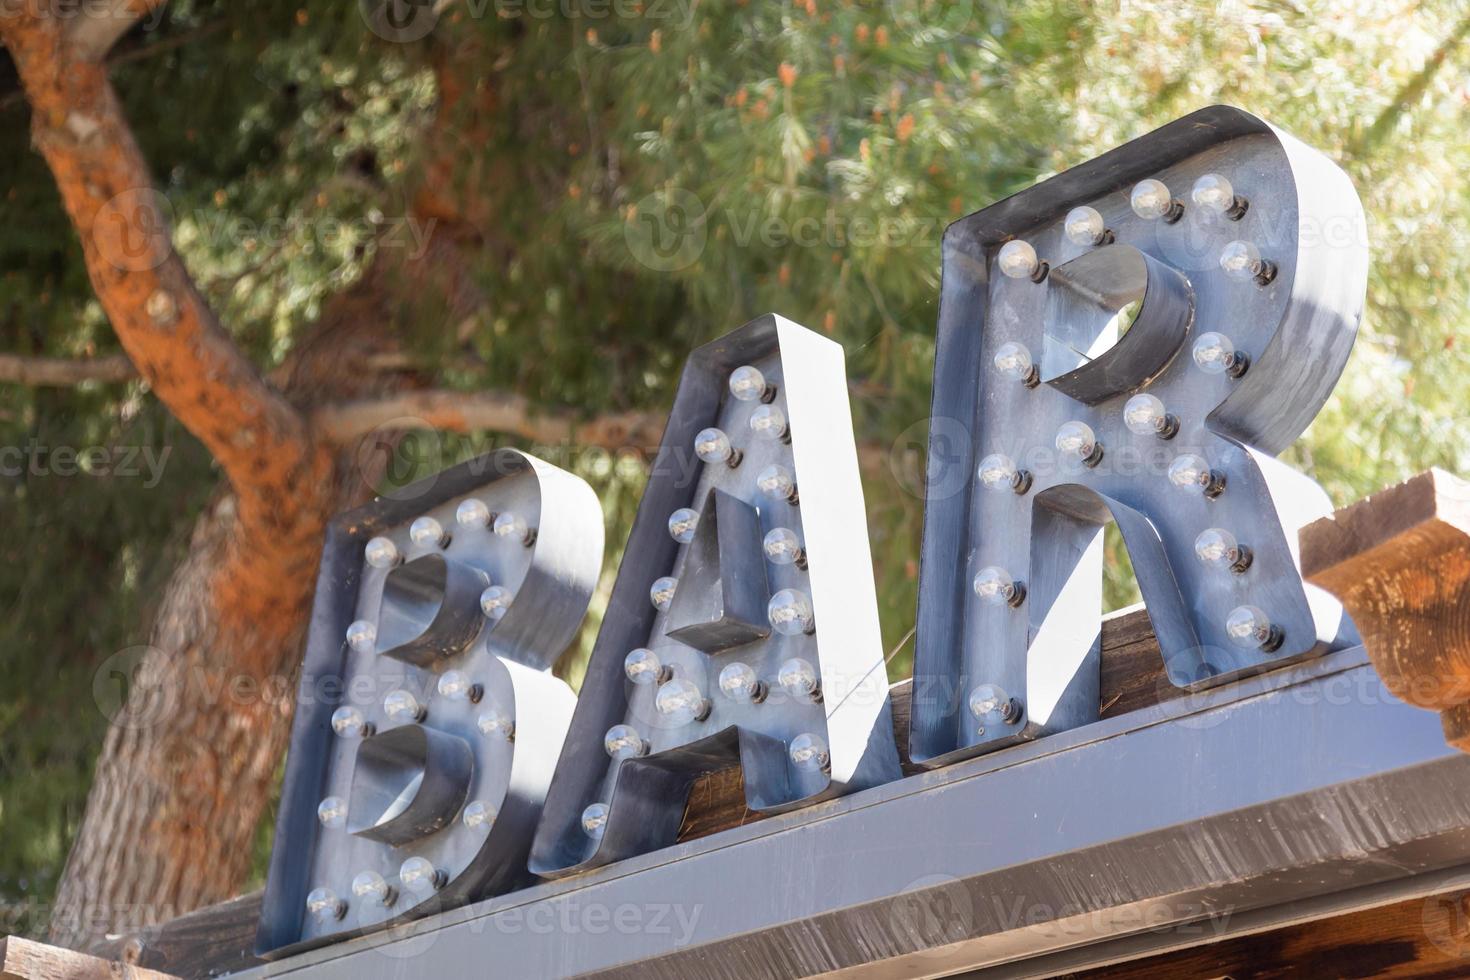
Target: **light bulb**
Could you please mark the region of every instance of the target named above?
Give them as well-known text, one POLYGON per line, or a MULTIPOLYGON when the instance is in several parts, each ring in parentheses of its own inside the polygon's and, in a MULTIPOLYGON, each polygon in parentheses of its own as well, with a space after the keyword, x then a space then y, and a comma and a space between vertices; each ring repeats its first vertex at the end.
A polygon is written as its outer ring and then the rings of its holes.
POLYGON ((491 513, 487 505, 481 500, 474 498, 470 498, 461 502, 456 509, 456 522, 463 528, 485 528, 491 522, 491 513))
POLYGON ((391 539, 379 536, 369 540, 364 549, 365 559, 370 566, 377 568, 388 568, 397 564, 401 558, 398 548, 391 539))
POLYGON ((1199 560, 1212 569, 1223 571, 1243 572, 1248 568, 1252 560, 1250 550, 1240 545, 1233 533, 1221 528, 1209 528, 1199 534, 1195 540, 1194 549, 1199 560))
POLYGON ((449 670, 440 676, 437 683, 437 690, 440 695, 450 700, 461 701, 472 700, 474 685, 466 673, 456 670, 449 670))
POLYGON ((751 401, 766 400, 768 388, 766 379, 760 370, 750 365, 743 365, 733 370, 728 380, 729 390, 736 399, 747 402, 751 401))
POLYGON ((969 695, 968 706, 972 714, 981 723, 980 734, 984 733, 984 725, 1000 723, 1011 725, 1019 721, 1021 712, 1019 703, 1005 692, 1002 688, 994 684, 984 683, 975 687, 969 695))
POLYGON ((482 800, 475 800, 467 804, 462 812, 461 821, 468 828, 472 830, 488 830, 498 815, 497 810, 489 802, 482 800))
POLYGON ((1218 496, 1224 487, 1224 477, 1211 470, 1208 462, 1198 454, 1186 453, 1175 458, 1168 469, 1168 478, 1175 487, 1207 496, 1218 496))
POLYGON ((998 491, 1011 491, 1024 494, 1031 484, 1030 473, 1018 469, 1010 457, 1000 453, 993 453, 983 458, 976 472, 981 483, 987 490, 998 491))
POLYGON ((773 499, 795 502, 796 493, 794 480, 789 470, 780 464, 773 464, 762 471, 757 478, 757 488, 773 499))
POLYGON ((1005 276, 1015 279, 1036 278, 1042 267, 1034 247, 1026 241, 1017 239, 1005 243, 1000 249, 997 260, 998 267, 1005 276))
POLYGON ((605 832, 610 808, 604 803, 598 802, 590 805, 584 809, 581 818, 581 825, 584 832, 591 838, 595 840, 602 838, 605 832))
POLYGON ((322 923, 326 923, 341 919, 345 915, 347 908, 346 904, 331 889, 320 887, 311 891, 306 900, 306 908, 309 914, 322 923))
POLYGON ((480 605, 484 615, 495 622, 503 618, 511 605, 514 597, 510 590, 504 586, 492 585, 483 590, 480 597, 480 605))
POLYGON ((1076 207, 1069 211, 1064 221, 1064 226, 1066 237, 1076 245, 1089 246, 1103 243, 1107 231, 1103 217, 1095 208, 1086 205, 1076 207))
POLYGON ((749 427, 755 435, 773 441, 785 441, 789 436, 786 417, 783 411, 775 405, 764 404, 757 407, 752 413, 749 420, 749 427))
POLYGON ((1169 222, 1177 221, 1182 212, 1182 205, 1174 200, 1168 187, 1162 181, 1150 178, 1137 183, 1130 194, 1130 205, 1137 216, 1146 220, 1164 219, 1169 222))
POLYGON ((798 536, 790 528, 776 527, 766 534, 763 543, 763 549, 766 556, 772 563, 779 565, 796 564, 800 567, 806 567, 805 554, 798 536))
POLYGON ((650 599, 655 608, 662 612, 669 609, 678 585, 678 580, 670 576, 665 576, 656 580, 650 588, 650 599))
POLYGON ((1232 183, 1223 175, 1216 173, 1207 173, 1196 179, 1191 192, 1191 199, 1197 205, 1206 210, 1238 220, 1245 212, 1245 201, 1236 196, 1232 183))
POLYGON ((427 516, 421 516, 411 523, 409 532, 410 538, 415 544, 422 546, 442 546, 447 543, 447 537, 441 525, 435 518, 427 516))
POLYGON ((317 813, 319 820, 324 827, 331 828, 339 828, 345 825, 347 814, 347 804, 341 797, 329 796, 320 802, 317 813))
POLYGON ((633 727, 625 724, 618 724, 609 728, 605 735, 604 742, 605 751, 613 760, 641 757, 649 751, 649 745, 633 727))
POLYGON ((699 516, 697 512, 688 508, 680 508, 671 514, 668 521, 668 529, 671 536, 677 543, 686 544, 693 540, 697 527, 699 516))
POLYGON ((738 464, 739 459, 726 433, 720 429, 711 427, 703 430, 697 434, 694 444, 695 452, 699 459, 706 463, 724 463, 733 466, 738 464))
POLYGON ((351 887, 352 892, 356 897, 369 900, 377 904, 387 906, 392 904, 396 896, 394 891, 381 874, 375 871, 369 870, 359 874, 353 879, 351 887))
POLYGON ((646 648, 636 648, 625 657, 624 668, 626 676, 636 684, 652 684, 667 676, 665 670, 657 654, 646 648))
POLYGON ((526 540, 528 536, 528 526, 525 520, 520 515, 507 511, 501 513, 495 518, 493 526, 494 532, 497 536, 514 540, 526 540))
POLYGON ((1006 570, 998 566, 986 566, 979 571, 973 581, 972 586, 975 593, 982 601, 994 605, 1019 605, 1024 598, 1025 593, 1024 586, 1016 582, 1006 570))
POLYGON ((1282 641, 1282 633, 1279 627, 1274 626, 1264 611, 1254 605, 1244 605, 1235 608, 1228 614, 1225 625, 1227 634, 1232 642, 1245 649, 1273 650, 1279 647, 1282 641))
POLYGON ((719 674, 718 683, 721 692, 729 699, 738 702, 745 702, 756 700, 761 690, 761 684, 753 668, 743 662, 736 661, 725 666, 719 674))
POLYGON ((371 653, 375 650, 376 634, 376 628, 373 622, 365 620, 356 620, 348 628, 345 635, 349 647, 353 650, 360 653, 371 653))
POLYGON ((1262 270, 1262 261, 1258 247, 1252 242, 1244 240, 1235 240, 1225 245, 1220 254, 1219 261, 1220 267, 1230 278, 1244 282, 1256 278, 1262 270))
POLYGON ((794 589, 782 589, 772 596, 768 604, 768 618, 772 626, 776 631, 785 635, 798 635, 814 632, 813 613, 810 601, 805 593, 794 589))
POLYGON ((399 869, 399 880, 405 889, 419 895, 427 895, 441 888, 445 877, 429 860, 421 856, 413 856, 404 861, 399 869))
POLYGON ((384 712, 390 720, 406 722, 422 720, 425 714, 425 710, 416 697, 409 691, 402 689, 396 689, 389 692, 385 697, 383 703, 384 712))
POLYGON ((331 717, 331 724, 334 731, 338 736, 346 738, 354 738, 371 734, 371 726, 366 722, 362 712, 355 707, 349 706, 343 706, 336 709, 331 717))
POLYGON ((509 740, 513 738, 515 726, 512 718, 501 711, 492 708, 481 713, 477 719, 477 727, 483 736, 490 738, 499 738, 509 740))
POLYGON ((993 365, 1003 376, 1034 388, 1039 381, 1039 372, 1035 365, 1030 351, 1026 346, 1018 342, 1011 341, 1003 344, 998 348, 993 358, 993 365))
POLYGON ((655 709, 677 727, 704 719, 710 711, 710 703, 699 689, 693 682, 683 678, 674 678, 659 687, 655 700, 655 709))
POLYGON ((787 695, 797 699, 816 700, 820 692, 819 678, 815 667, 807 660, 800 658, 792 658, 781 664, 777 674, 777 683, 787 695))
POLYGON ((1102 448, 1090 426, 1078 420, 1071 420, 1064 423, 1058 428, 1055 440, 1055 448, 1065 455, 1076 459, 1089 466, 1096 466, 1103 456, 1102 448))
POLYGON ((826 771, 831 763, 827 744, 820 736, 810 733, 801 733, 789 744, 789 757, 798 770, 811 773, 826 771))
POLYGON ((1147 393, 1141 393, 1131 397, 1125 405, 1123 415, 1125 424, 1130 431, 1142 435, 1152 435, 1165 439, 1172 438, 1178 431, 1178 419, 1166 411, 1164 404, 1158 397, 1147 393))
POLYGON ((1192 349, 1192 356, 1195 363, 1204 373, 1213 374, 1228 373, 1237 377, 1243 372, 1244 366, 1243 357, 1236 350, 1230 338, 1220 333, 1211 331, 1201 334, 1194 343, 1192 349))

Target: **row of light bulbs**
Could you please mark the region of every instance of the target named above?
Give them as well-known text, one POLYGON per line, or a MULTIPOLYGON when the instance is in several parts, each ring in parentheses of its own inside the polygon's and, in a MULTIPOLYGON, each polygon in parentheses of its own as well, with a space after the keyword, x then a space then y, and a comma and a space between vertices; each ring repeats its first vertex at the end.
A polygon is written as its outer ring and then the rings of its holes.
MULTIPOLYGON (((1282 644, 1283 633, 1258 606, 1242 604, 1226 616, 1226 633, 1234 644, 1249 649, 1274 650, 1282 644)), ((1131 432, 1167 440, 1178 434, 1179 421, 1156 395, 1140 392, 1129 399, 1123 410, 1124 423, 1131 432)), ((1195 555, 1208 567, 1239 574, 1251 566, 1251 552, 1226 529, 1210 527, 1196 536, 1195 555)), ((1250 359, 1220 332, 1202 333, 1191 348, 1196 367, 1207 373, 1240 378, 1249 367, 1250 359)), ((1234 221, 1244 216, 1249 204, 1223 175, 1209 172, 1196 180, 1190 196, 1196 205, 1234 221)), ((1196 453, 1178 455, 1167 472, 1171 485, 1213 498, 1224 491, 1225 478, 1196 453)), ((1267 285, 1275 275, 1275 265, 1263 259, 1253 242, 1235 239, 1222 249, 1219 266, 1232 278, 1267 285)), ((1133 212, 1145 220, 1179 221, 1185 209, 1162 181, 1150 178, 1136 184, 1129 198, 1133 212)), ((972 689, 968 706, 982 727, 999 721, 1012 726, 1020 721, 1021 705, 996 685, 985 683, 972 689)), ((972 589, 984 604, 1019 607, 1025 600, 1025 586, 1000 566, 985 566, 973 578, 972 589)), ((1076 419, 1060 425, 1054 442, 1057 450, 1091 467, 1101 462, 1104 450, 1090 426, 1076 419)), ((1033 479, 1004 454, 994 453, 983 458, 977 476, 987 489, 1025 494, 1033 479)), ((1089 205, 1073 208, 1063 221, 1066 237, 1076 245, 1089 246, 1110 244, 1115 237, 1100 213, 1089 205)), ((997 261, 1001 272, 1010 278, 1044 280, 1048 269, 1028 242, 1015 239, 1002 246, 997 261)), ((999 346, 992 363, 1003 375, 1032 389, 1040 385, 1040 373, 1026 345, 1012 341, 999 346)))
MULTIPOLYGON (((489 528, 497 536, 533 546, 536 535, 523 518, 512 512, 493 513, 484 501, 469 497, 456 507, 456 523, 466 530, 489 528)), ((406 858, 399 870, 399 883, 405 890, 423 896, 442 888, 448 881, 447 873, 422 856, 406 858)), ((379 872, 367 870, 354 877, 350 894, 373 905, 388 907, 396 902, 399 893, 379 872)), ((412 692, 400 688, 389 691, 382 702, 386 719, 406 723, 423 721, 428 709, 412 692)), ((460 670, 448 670, 437 681, 438 694, 452 701, 481 702, 484 688, 460 670)), ((308 895, 306 906, 310 915, 325 923, 345 917, 349 903, 328 887, 318 887, 308 895)), ((377 729, 356 706, 342 706, 335 710, 330 721, 334 732, 342 738, 371 737, 377 729)), ((413 520, 408 531, 411 542, 421 547, 446 548, 452 539, 437 519, 426 515, 413 520)), ((403 562, 405 556, 391 539, 380 535, 367 541, 363 557, 372 568, 389 569, 403 562)), ((514 719, 492 706, 481 712, 475 724, 484 737, 509 740, 514 738, 514 719)), ((487 833, 498 814, 495 807, 485 800, 472 800, 463 807, 459 818, 469 829, 487 833)), ((514 598, 512 591, 502 586, 490 585, 482 592, 480 603, 483 614, 493 622, 502 619, 514 598)), ((360 619, 349 626, 345 636, 350 649, 360 653, 375 653, 377 634, 375 623, 360 619)), ((329 796, 318 805, 318 817, 324 828, 339 829, 346 825, 347 804, 341 797, 329 796)))
MULTIPOLYGON (((1236 239, 1223 246, 1218 263, 1227 276, 1240 281, 1253 281, 1263 286, 1271 282, 1276 272, 1275 264, 1262 258, 1258 247, 1250 240, 1236 239)), ((1232 220, 1239 220, 1249 207, 1248 201, 1236 194, 1230 180, 1219 173, 1209 173, 1197 178, 1190 195, 1196 205, 1232 220)), ((1130 194, 1130 207, 1140 218, 1174 223, 1183 216, 1184 206, 1161 180, 1150 178, 1137 183, 1130 194)), ((997 266, 1008 278, 1044 281, 1049 270, 1048 264, 1040 260, 1034 247, 1027 241, 1017 239, 1005 243, 998 253, 997 266)), ((1072 209, 1063 221, 1064 234, 1072 243, 1083 246, 1105 245, 1114 241, 1114 233, 1106 227, 1105 219, 1095 208, 1084 205, 1072 209)))
MULTIPOLYGON (((707 719, 713 705, 693 681, 675 676, 672 666, 664 664, 654 651, 640 646, 625 656, 624 671, 628 679, 637 685, 657 685, 654 708, 673 725, 682 726, 707 719)), ((790 429, 783 411, 773 404, 777 389, 752 365, 738 366, 727 380, 732 397, 742 402, 760 402, 749 417, 749 428, 756 437, 790 443, 790 429)), ((812 606, 806 592, 788 588, 776 592, 768 602, 767 616, 772 629, 783 635, 806 635, 815 631, 812 606)), ((733 661, 722 669, 717 683, 722 694, 733 702, 759 704, 766 700, 769 686, 748 663, 733 661)), ((816 703, 823 699, 817 668, 803 658, 790 658, 779 667, 775 683, 791 698, 816 703)), ((766 558, 774 564, 807 568, 807 557, 801 538, 791 529, 780 525, 767 533, 761 544, 766 558)), ((723 430, 712 426, 699 432, 693 441, 696 454, 704 463, 739 467, 744 455, 723 430)), ((814 733, 801 733, 791 740, 787 755, 800 772, 824 772, 830 768, 830 752, 824 738, 814 733)), ((650 751, 652 745, 630 724, 617 724, 608 729, 603 742, 607 754, 615 760, 641 757, 650 751)), ((797 504, 799 499, 790 469, 775 463, 756 476, 756 487, 773 501, 797 504)), ((670 536, 680 545, 692 542, 700 515, 688 507, 672 512, 667 523, 670 536)), ((584 831, 593 840, 603 837, 609 812, 608 804, 596 801, 585 809, 580 822, 584 831)), ((653 582, 649 597, 657 611, 668 611, 679 581, 667 575, 653 582)))

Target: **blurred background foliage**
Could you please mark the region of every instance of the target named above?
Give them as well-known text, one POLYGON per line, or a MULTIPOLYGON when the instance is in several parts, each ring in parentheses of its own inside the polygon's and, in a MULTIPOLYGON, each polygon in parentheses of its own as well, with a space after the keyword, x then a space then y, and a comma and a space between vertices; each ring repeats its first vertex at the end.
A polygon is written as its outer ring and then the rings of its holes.
MULTIPOLYGON (((1339 504, 1432 464, 1469 472, 1466 295, 1470 282, 1468 13, 1462 0, 1042 0, 1030 3, 820 0, 482 0, 447 3, 431 38, 400 45, 371 34, 355 2, 175 0, 114 52, 114 79, 175 218, 175 242, 229 330, 264 372, 277 366, 329 297, 356 281, 377 252, 417 240, 408 188, 429 178, 421 136, 444 103, 432 67, 455 46, 472 45, 482 58, 472 83, 499 111, 458 150, 462 165, 494 176, 475 185, 490 216, 473 257, 487 303, 468 323, 446 323, 432 302, 396 312, 417 367, 444 388, 513 390, 542 405, 586 412, 665 411, 688 349, 771 309, 832 335, 846 347, 859 438, 879 459, 864 475, 891 676, 907 675, 922 512, 919 488, 944 225, 1207 103, 1231 102, 1262 115, 1342 162, 1369 209, 1374 268, 1360 341, 1336 395, 1288 459, 1320 480, 1339 504), (694 235, 703 248, 668 256, 653 235, 694 235)), ((93 672, 110 654, 144 642, 151 605, 218 477, 209 458, 138 382, 59 389, 0 387, 0 445, 25 448, 26 472, 0 477, 0 677, 0 897, 8 914, 0 933, 33 925, 58 876, 80 814, 104 724, 93 672), (60 447, 142 447, 167 459, 161 477, 56 473, 48 462, 60 447)), ((7 60, 0 64, 0 352, 71 357, 116 352, 48 174, 28 145, 27 111, 7 60)), ((637 457, 543 446, 545 455, 588 476, 607 501, 609 550, 602 594, 564 672, 576 683, 644 480, 637 457)), ((449 464, 497 441, 426 433, 405 438, 397 478, 449 464)), ((1114 545, 1107 599, 1114 609, 1135 597, 1126 563, 1114 545)))

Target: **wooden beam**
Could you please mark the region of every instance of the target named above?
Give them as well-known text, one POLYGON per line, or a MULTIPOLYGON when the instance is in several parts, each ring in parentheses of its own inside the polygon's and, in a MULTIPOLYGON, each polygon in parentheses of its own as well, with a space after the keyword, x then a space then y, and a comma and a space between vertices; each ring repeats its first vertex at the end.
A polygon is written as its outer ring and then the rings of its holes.
POLYGON ((1457 890, 1249 935, 1242 935, 1206 945, 1063 976, 1057 980, 1213 980, 1217 978, 1273 980, 1320 980, 1324 978, 1372 977, 1378 980, 1458 980, 1470 975, 1470 890, 1457 890))
POLYGON ((18 937, 0 937, 0 980, 174 980, 170 975, 115 960, 105 959, 60 948, 18 937))
POLYGON ((1411 704, 1440 713, 1448 744, 1470 753, 1470 484, 1439 470, 1430 470, 1303 528, 1300 536, 1303 577, 1339 598, 1356 623, 1375 668, 1395 696, 1411 704))

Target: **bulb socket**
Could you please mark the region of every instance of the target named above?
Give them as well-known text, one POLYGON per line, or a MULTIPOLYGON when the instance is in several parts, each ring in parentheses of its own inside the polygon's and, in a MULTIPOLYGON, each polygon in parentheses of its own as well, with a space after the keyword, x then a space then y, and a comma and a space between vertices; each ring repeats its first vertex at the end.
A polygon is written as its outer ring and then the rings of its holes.
POLYGON ((793 564, 799 569, 804 571, 808 569, 809 565, 807 554, 805 549, 799 549, 796 554, 793 560, 793 564))
POLYGON ((1279 649, 1284 643, 1284 632, 1282 628, 1276 624, 1272 624, 1269 629, 1267 639, 1261 644, 1260 649, 1264 652, 1273 652, 1279 649))
POLYGON ((1227 376, 1233 379, 1240 379, 1249 369, 1251 360, 1249 355, 1240 351, 1236 351, 1231 356, 1225 372, 1227 376))
POLYGON ((484 694, 484 690, 483 685, 476 683, 471 686, 467 694, 470 704, 478 704, 483 700, 484 694))
POLYGON ((1276 263, 1262 258, 1258 264, 1253 278, 1255 283, 1259 286, 1263 287, 1268 285, 1273 281, 1277 274, 1278 270, 1276 263))
POLYGON ((1176 198, 1171 200, 1168 208, 1162 216, 1162 220, 1167 224, 1173 224, 1178 222, 1183 216, 1185 209, 1183 202, 1176 198))
POLYGON ((1209 499, 1218 498, 1224 491, 1226 487, 1226 478, 1224 474, 1211 468, 1208 480, 1203 489, 1204 496, 1209 499))
POLYGON ((776 386, 768 382, 763 389, 759 399, 762 403, 769 404, 775 400, 778 390, 776 386))
POLYGON ((1044 261, 1039 261, 1037 266, 1030 276, 1032 282, 1038 284, 1044 281, 1049 273, 1049 264, 1044 261))
POLYGON ((744 452, 738 449, 732 448, 730 455, 726 458, 725 462, 728 467, 732 469, 738 468, 741 464, 744 458, 744 452))
POLYGON ((1027 470, 1018 470, 1012 481, 1012 488, 1015 493, 1019 495, 1023 495, 1029 491, 1033 483, 1033 478, 1031 473, 1027 470))
POLYGON ((1230 570, 1237 574, 1243 573, 1250 568, 1253 561, 1253 553, 1251 549, 1244 545, 1239 545, 1237 549, 1237 555, 1236 559, 1230 566, 1230 570))
POLYGON ((764 681, 757 681, 755 689, 750 696, 750 702, 754 704, 759 704, 764 702, 767 698, 769 694, 769 685, 764 681))
POLYGON ((1102 461, 1104 454, 1104 448, 1101 442, 1095 442, 1091 453, 1082 459, 1082 463, 1089 468, 1095 468, 1102 461))
POLYGON ((1233 199, 1232 204, 1225 210, 1224 214, 1226 218, 1232 221, 1238 221, 1242 219, 1249 209, 1249 201, 1242 196, 1236 195, 1233 199))
POLYGON ((1157 437, 1161 440, 1169 440, 1174 438, 1178 434, 1180 426, 1179 418, 1175 415, 1167 412, 1161 421, 1156 433, 1157 437))
POLYGON ((1021 380, 1022 385, 1029 389, 1034 389, 1038 387, 1040 383, 1040 372, 1037 366, 1033 363, 1021 380))
POLYGON ((1007 604, 1014 608, 1018 608, 1024 603, 1027 594, 1027 590, 1024 582, 1018 580, 1013 582, 1012 593, 1007 599, 1007 604))

